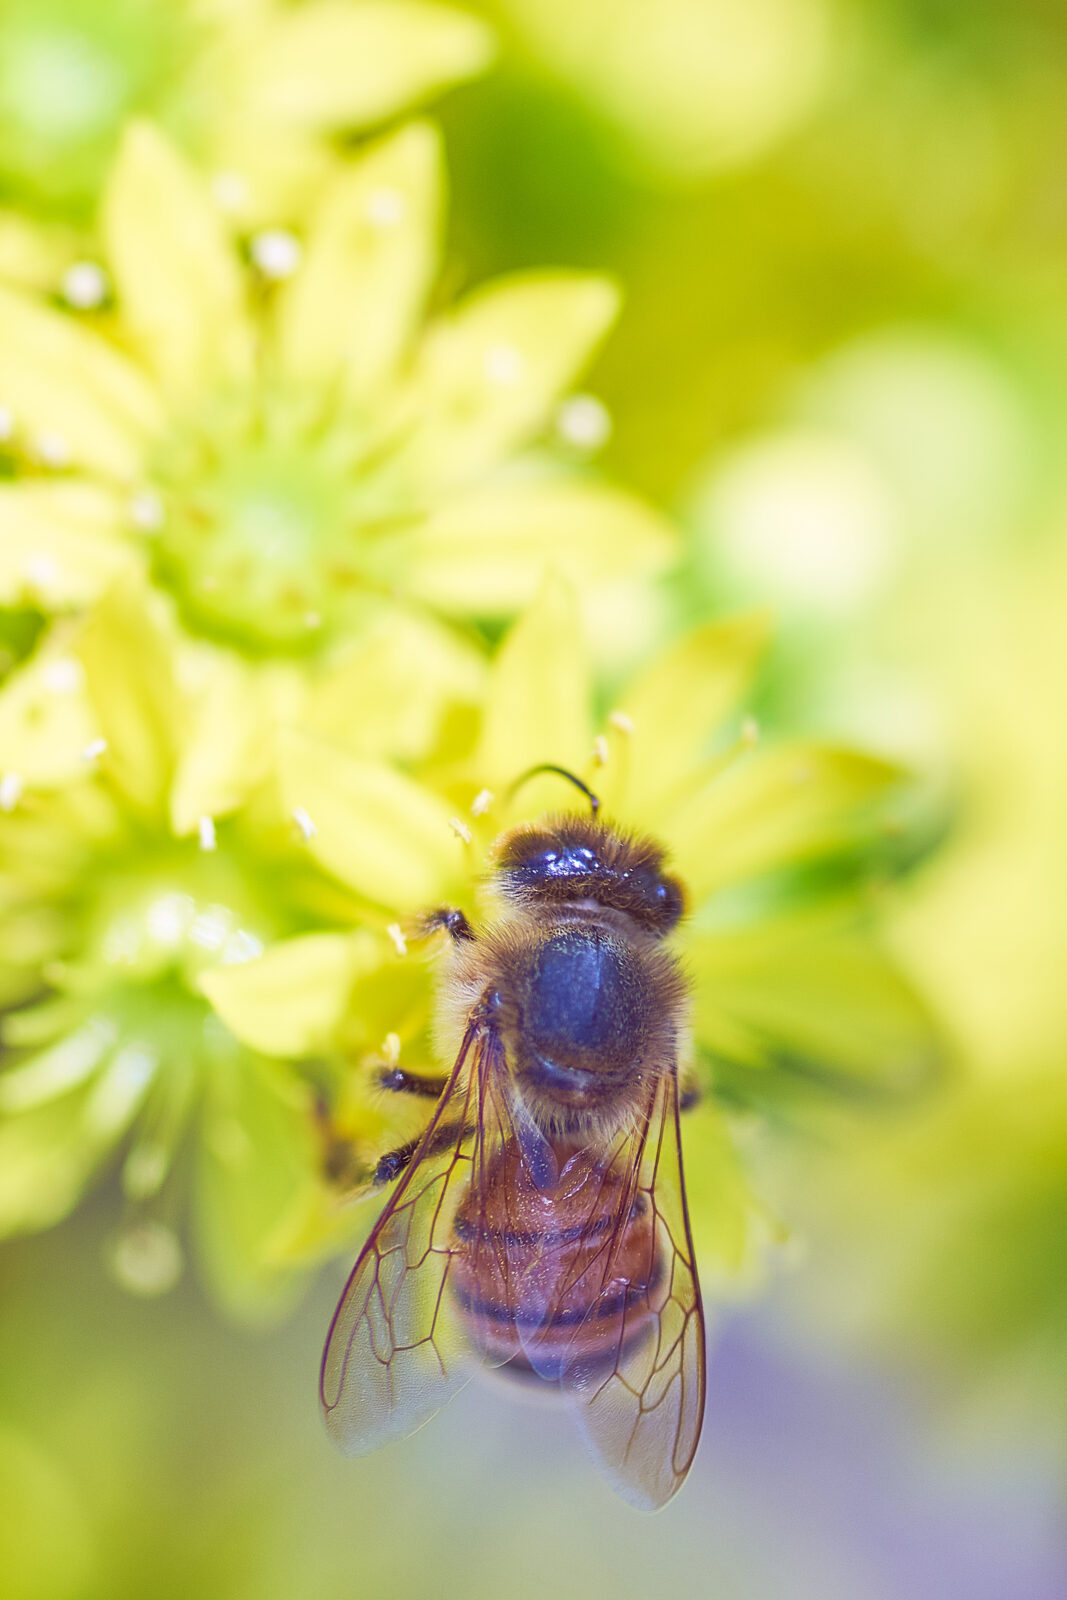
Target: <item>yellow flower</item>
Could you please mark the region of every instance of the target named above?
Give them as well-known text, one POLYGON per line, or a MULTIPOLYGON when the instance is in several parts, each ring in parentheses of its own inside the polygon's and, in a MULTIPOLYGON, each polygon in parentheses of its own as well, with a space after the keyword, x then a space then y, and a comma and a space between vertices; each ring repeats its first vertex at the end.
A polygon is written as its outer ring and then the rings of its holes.
MULTIPOLYGON (((311 1081, 288 1062, 294 1025, 314 1054, 337 1026, 347 984, 382 963, 389 940, 372 908, 318 869, 294 820, 283 821, 266 798, 224 823, 203 815, 192 837, 178 834, 172 822, 190 762, 202 759, 188 739, 190 701, 176 675, 176 651, 150 597, 135 584, 123 583, 108 594, 52 667, 81 678, 89 722, 82 772, 48 794, 18 793, 0 779, 0 996, 7 1067, 0 1077, 0 1233, 41 1228, 62 1218, 119 1149, 127 1215, 114 1243, 113 1262, 120 1280, 144 1293, 168 1287, 180 1266, 179 1242, 166 1220, 173 1209, 171 1172, 178 1160, 191 1177, 196 1242, 207 1279, 224 1305, 243 1313, 286 1298, 290 1279, 264 1260, 265 1244, 318 1168, 311 1081), (213 1013, 203 992, 213 970, 250 961, 281 938, 304 958, 306 978, 292 998, 292 1022, 265 1051, 244 1046, 213 1013)), ((214 730, 221 749, 242 741, 246 730, 227 718, 223 695, 214 730)))
MULTIPOLYGON (((672 554, 672 536, 658 515, 626 494, 530 450, 614 318, 617 296, 609 282, 588 274, 541 271, 491 283, 423 325, 437 262, 442 180, 438 135, 427 125, 406 126, 334 176, 300 233, 258 236, 244 264, 198 177, 157 130, 139 123, 125 137, 102 203, 102 237, 115 309, 95 327, 26 293, 0 289, 0 409, 10 419, 12 476, 0 483, 0 604, 57 614, 89 605, 123 572, 144 571, 175 609, 200 656, 225 654, 228 692, 262 743, 279 706, 307 694, 306 721, 361 748, 407 757, 421 752, 443 697, 477 692, 479 655, 434 619, 502 616, 532 594, 546 563, 584 584, 657 570, 672 554), (406 684, 403 716, 381 682, 406 684)), ((232 805, 245 789, 234 772, 216 794, 199 794, 183 825, 232 805)))
POLYGON ((287 216, 295 195, 326 170, 330 140, 371 127, 484 68, 493 51, 486 26, 463 12, 421 0, 305 0, 297 6, 280 0, 181 0, 161 6, 157 0, 7 0, 0 13, 0 199, 37 213, 87 222, 127 118, 144 113, 164 124, 212 176, 220 199, 247 222, 287 216))
MULTIPOLYGON (((115 1271, 134 1288, 162 1289, 178 1270, 178 1241, 163 1221, 178 1151, 192 1175, 194 1233, 208 1278, 223 1305, 245 1312, 296 1288, 298 1266, 349 1237, 362 1219, 345 1204, 382 1150, 410 1135, 414 1108, 373 1089, 372 1072, 390 1058, 422 1065, 431 1055, 432 969, 412 937, 418 911, 445 901, 478 916, 492 909, 485 876, 493 837, 516 820, 570 804, 569 789, 542 775, 508 800, 511 781, 536 762, 558 762, 594 782, 611 819, 651 831, 668 846, 691 897, 681 947, 694 981, 693 1042, 706 1094, 687 1135, 690 1195, 704 1257, 726 1282, 749 1270, 773 1223, 747 1188, 723 1108, 739 1101, 788 1109, 790 1085, 813 1078, 888 1094, 913 1089, 930 1064, 931 1040, 924 1011, 880 951, 842 868, 827 895, 812 869, 869 855, 900 772, 854 751, 804 743, 762 750, 739 714, 767 632, 758 616, 702 626, 650 665, 598 716, 573 592, 553 578, 499 647, 478 713, 448 717, 448 737, 413 776, 296 726, 279 728, 274 778, 225 822, 202 815, 191 838, 182 826, 191 768, 206 760, 194 704, 176 673, 182 657, 160 600, 130 581, 110 590, 54 664, 77 665, 91 719, 90 769, 46 794, 0 786, 0 991, 9 1064, 0 1077, 0 1230, 42 1228, 64 1216, 118 1150, 129 1215, 114 1248, 115 1271)), ((213 749, 224 767, 247 736, 218 677, 207 678, 217 702, 213 749)))
MULTIPOLYGON (((335 1038, 340 1055, 380 1066, 384 1036, 416 1070, 431 1058, 431 970, 411 938, 412 912, 446 902, 477 918, 493 909, 487 878, 492 840, 516 820, 572 805, 573 792, 553 776, 538 776, 508 801, 512 781, 533 765, 552 761, 582 776, 601 794, 608 819, 649 831, 667 846, 691 898, 680 946, 693 983, 692 1041, 708 1095, 693 1116, 687 1142, 691 1197, 703 1254, 727 1276, 751 1265, 753 1242, 769 1225, 746 1187, 733 1152, 722 1106, 739 1103, 787 1112, 804 1089, 888 1096, 908 1094, 925 1082, 936 1050, 927 1013, 880 947, 849 862, 869 860, 886 823, 886 803, 903 775, 895 767, 852 750, 802 741, 763 750, 740 712, 765 640, 766 624, 757 616, 703 626, 671 647, 624 688, 611 709, 598 717, 574 599, 565 586, 553 580, 507 637, 494 663, 480 718, 446 761, 422 770, 422 786, 391 793, 373 771, 342 748, 299 730, 283 735, 279 765, 283 803, 314 823, 308 849, 329 873, 394 919, 395 949, 330 1011, 343 1017, 335 1038), (464 846, 461 858, 441 827, 442 806, 464 846)), ((204 985, 222 1019, 250 1048, 264 1049, 283 1035, 294 1058, 311 1046, 293 1006, 305 966, 301 945, 281 942, 241 968, 214 968, 204 985)), ((278 1240, 279 1252, 315 1252, 346 1238, 361 1221, 322 1182, 312 1183, 278 1240)), ((333 1119, 363 1172, 383 1147, 381 1121, 368 1127, 368 1076, 358 1071, 340 1079, 333 1119)))

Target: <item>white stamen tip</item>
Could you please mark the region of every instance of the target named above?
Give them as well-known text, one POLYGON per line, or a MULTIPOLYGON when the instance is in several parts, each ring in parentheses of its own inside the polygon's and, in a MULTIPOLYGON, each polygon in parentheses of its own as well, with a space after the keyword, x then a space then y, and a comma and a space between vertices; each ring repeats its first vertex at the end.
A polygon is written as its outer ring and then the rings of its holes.
POLYGON ((610 753, 607 738, 603 735, 597 735, 593 742, 593 760, 595 764, 602 767, 607 765, 610 753))
POLYGON ((81 260, 71 265, 62 278, 60 290, 62 297, 72 309, 86 311, 98 309, 107 300, 110 286, 107 274, 99 263, 89 260, 81 260))
POLYGON ((384 1039, 380 1054, 387 1065, 395 1066, 399 1060, 401 1049, 401 1041, 399 1035, 395 1032, 389 1032, 384 1039))
POLYGON ((457 817, 451 817, 449 824, 454 833, 466 844, 472 843, 472 834, 470 829, 464 821, 457 817))
POLYGON ((249 186, 247 180, 239 173, 229 170, 223 170, 216 173, 211 180, 211 191, 216 204, 223 212, 234 213, 242 211, 247 205, 249 198, 249 186))
POLYGON ((217 847, 217 841, 216 826, 213 818, 208 815, 202 815, 198 822, 198 837, 200 849, 207 852, 214 851, 217 847))
POLYGON ((15 429, 14 415, 8 407, 0 406, 0 442, 7 442, 13 437, 15 429))
POLYGON ((407 940, 399 924, 394 922, 388 925, 386 931, 396 950, 399 957, 407 954, 407 940))
POLYGON ((154 491, 146 489, 135 492, 130 501, 129 511, 132 522, 137 528, 146 533, 156 533, 162 528, 164 521, 164 507, 161 499, 154 491))
POLYGON ((145 1297, 165 1294, 177 1283, 183 1269, 183 1256, 179 1241, 171 1230, 159 1222, 147 1220, 131 1228, 116 1241, 109 1252, 109 1267, 121 1287, 134 1294, 145 1297))
POLYGON ((516 383, 522 375, 524 363, 521 351, 513 345, 498 344, 489 347, 485 354, 484 367, 486 376, 491 383, 502 386, 507 386, 516 383))
POLYGON ((80 662, 74 657, 60 657, 49 662, 43 667, 41 677, 47 691, 59 694, 73 693, 81 687, 84 677, 80 662))
POLYGON ((610 438, 612 430, 612 418, 605 405, 594 396, 587 394, 578 394, 568 398, 559 407, 556 420, 558 435, 568 444, 585 452, 600 449, 610 438))
POLYGON ((0 812, 7 813, 14 811, 23 792, 24 785, 22 777, 14 772, 6 772, 0 779, 0 812))
POLYGON ((57 433, 46 431, 36 436, 32 442, 32 451, 42 466, 55 470, 60 470, 68 466, 71 460, 69 447, 63 436, 57 433))
POLYGON ((485 815, 492 805, 494 798, 493 792, 487 789, 481 789, 471 802, 470 811, 471 815, 477 817, 485 815))
POLYGON ((105 753, 108 747, 106 738, 98 737, 85 746, 82 752, 82 758, 88 762, 95 761, 105 753))
POLYGON ((47 590, 54 585, 59 575, 59 569, 53 557, 43 554, 30 556, 23 564, 23 571, 28 582, 39 590, 47 590))
POLYGON ((798 786, 806 784, 813 780, 814 770, 811 762, 799 761, 794 766, 790 774, 792 781, 798 786))
POLYGON ((374 225, 380 227, 393 227, 402 220, 406 211, 406 198, 400 191, 392 188, 382 187, 373 191, 368 198, 366 213, 369 221, 374 225))
POLYGON ((263 277, 271 281, 281 281, 292 276, 300 266, 303 253, 301 242, 293 233, 285 229, 266 229, 256 234, 251 240, 250 251, 252 259, 263 277))
POLYGON ((741 728, 741 742, 748 746, 755 746, 760 740, 760 727, 758 722, 755 718, 750 716, 743 720, 741 728))
POLYGON ((612 727, 628 736, 634 734, 634 724, 632 719, 626 712, 616 709, 609 713, 607 720, 612 727))
POLYGON ((293 821, 301 837, 305 842, 310 840, 315 834, 317 830, 315 825, 306 809, 298 806, 293 809, 292 816, 293 821))

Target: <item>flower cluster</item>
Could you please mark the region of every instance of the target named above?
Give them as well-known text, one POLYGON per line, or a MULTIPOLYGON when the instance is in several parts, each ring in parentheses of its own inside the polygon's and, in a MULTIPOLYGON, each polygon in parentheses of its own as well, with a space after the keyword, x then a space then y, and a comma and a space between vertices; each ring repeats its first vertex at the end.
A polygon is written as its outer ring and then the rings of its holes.
MULTIPOLYGON (((876 944, 855 866, 880 838, 899 771, 851 750, 805 743, 763 749, 743 711, 768 628, 760 616, 705 624, 673 642, 610 697, 584 642, 583 607, 605 585, 652 578, 673 559, 676 537, 662 516, 552 443, 562 409, 571 444, 593 443, 604 422, 596 401, 570 393, 616 315, 616 289, 591 273, 534 271, 476 288, 448 308, 436 296, 443 198, 441 140, 431 123, 411 122, 355 149, 325 138, 365 128, 482 65, 489 50, 482 26, 432 5, 315 0, 295 9, 261 0, 173 9, 186 75, 159 100, 148 6, 10 7, 0 25, 0 126, 11 123, 0 170, 7 193, 76 229, 82 255, 58 277, 8 271, 0 301, 0 1034, 0 1234, 43 1228, 67 1216, 101 1173, 115 1174, 124 1209, 109 1254, 121 1282, 154 1293, 175 1281, 187 1231, 218 1300, 240 1314, 285 1302, 305 1268, 363 1222, 348 1204, 408 1115, 374 1088, 383 1061, 429 1062, 434 941, 416 942, 418 910, 443 901, 483 914, 493 839, 519 817, 561 805, 545 778, 507 799, 515 776, 547 761, 587 777, 613 819, 662 838, 691 894, 683 951, 693 982, 693 1054, 710 1094, 694 1116, 690 1188, 703 1252, 736 1275, 772 1222, 750 1193, 732 1145, 726 1107, 782 1098, 803 1078, 898 1093, 923 1080, 932 1050, 924 1011, 876 944), (67 142, 79 153, 48 193, 34 163, 67 142), (108 29, 123 33, 121 84, 106 72, 108 29), (71 55, 72 28, 95 46, 71 55)), ((63 247, 22 208, 35 263, 60 261, 63 247)))
POLYGON ((163 8, 154 0, 9 0, 0 16, 0 202, 19 208, 9 217, 11 263, 44 257, 15 245, 27 235, 16 225, 27 216, 79 225, 90 219, 125 124, 132 116, 146 115, 172 132, 207 171, 221 204, 244 222, 277 219, 330 169, 337 139, 373 128, 434 93, 483 70, 492 55, 493 41, 486 27, 468 14, 425 0, 311 0, 295 7, 282 0, 177 0, 163 8))

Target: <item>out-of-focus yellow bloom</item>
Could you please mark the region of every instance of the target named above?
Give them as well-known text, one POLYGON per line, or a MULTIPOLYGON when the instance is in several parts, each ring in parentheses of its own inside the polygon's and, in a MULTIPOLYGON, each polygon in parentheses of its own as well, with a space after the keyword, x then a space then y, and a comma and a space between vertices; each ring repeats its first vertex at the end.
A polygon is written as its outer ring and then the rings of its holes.
POLYGON ((168 597, 200 654, 224 655, 228 702, 248 734, 229 773, 191 799, 182 826, 229 808, 260 772, 247 751, 261 745, 279 706, 309 695, 305 720, 365 751, 419 754, 444 695, 475 692, 479 658, 433 619, 503 615, 530 596, 547 564, 585 583, 654 571, 670 557, 673 537, 658 514, 620 491, 529 452, 616 314, 616 290, 596 275, 542 271, 491 283, 423 326, 437 261, 442 182, 439 139, 428 125, 408 126, 335 175, 301 231, 257 234, 244 264, 199 179, 159 131, 141 123, 128 130, 103 200, 101 233, 115 306, 94 325, 26 293, 0 289, 0 404, 6 417, 11 478, 0 484, 0 604, 58 614, 90 604, 121 573, 142 571, 168 597))
POLYGON ((628 157, 660 179, 698 180, 756 159, 790 132, 816 104, 830 77, 835 45, 833 18, 827 0, 659 0, 652 6, 641 0, 584 0, 577 7, 566 0, 501 0, 502 7, 537 55, 611 122, 628 157))
MULTIPOLYGON (((650 831, 667 845, 692 901, 680 943, 694 982, 693 1034, 697 1059, 721 1099, 774 1105, 811 1078, 866 1094, 908 1092, 925 1080, 934 1048, 927 1015, 879 947, 857 895, 799 882, 817 864, 872 845, 900 771, 854 751, 803 742, 762 750, 738 713, 764 644, 766 627, 758 616, 701 627, 631 680, 607 716, 594 716, 592 687, 574 600, 566 588, 552 581, 504 642, 493 668, 480 719, 446 761, 423 771, 423 787, 397 789, 342 748, 300 731, 283 736, 279 776, 285 806, 314 824, 307 849, 356 894, 393 912, 395 946, 382 969, 361 978, 335 1037, 340 1054, 381 1064, 381 1041, 391 1034, 403 1060, 422 1066, 432 1057, 430 971, 411 941, 412 912, 442 902, 460 906, 476 920, 492 911, 487 879, 493 839, 516 820, 572 803, 559 779, 538 776, 508 801, 513 779, 545 760, 584 774, 602 796, 609 820, 650 831)), ((300 1012, 308 974, 303 944, 281 942, 241 968, 217 966, 203 985, 227 1026, 252 1049, 275 1048, 281 1038, 296 1058, 321 1041, 323 1015, 339 1015, 341 993, 325 970, 315 978, 319 1009, 300 1012)), ((710 1097, 693 1116, 687 1143, 691 1196, 705 1252, 727 1277, 752 1264, 753 1240, 767 1227, 741 1176, 721 1107, 710 1097)), ((327 1184, 315 1183, 280 1237, 287 1252, 317 1251, 352 1232, 353 1216, 327 1184)), ((334 1121, 365 1170, 381 1152, 381 1118, 367 1134, 368 1076, 341 1078, 334 1121)))
MULTIPOLYGON (((212 178, 221 202, 244 222, 279 221, 310 182, 320 180, 330 161, 330 140, 371 127, 484 68, 493 51, 487 27, 464 12, 423 0, 183 0, 161 6, 157 0, 7 0, 0 13, 0 202, 82 223, 90 218, 125 122, 133 115, 148 115, 167 127, 212 178)), ((11 245, 7 266, 32 270, 31 258, 11 245)))
MULTIPOLYGON (((362 968, 380 966, 388 939, 354 896, 320 872, 305 850, 297 821, 283 822, 268 803, 217 825, 205 814, 191 838, 174 829, 187 764, 203 758, 189 741, 190 700, 177 679, 174 643, 150 596, 129 580, 105 596, 65 655, 50 656, 51 669, 81 680, 88 723, 82 774, 49 794, 19 793, 0 778, 0 988, 7 1067, 0 1077, 0 1233, 45 1227, 66 1214, 119 1146, 129 1215, 113 1247, 114 1270, 128 1286, 148 1293, 168 1287, 180 1268, 169 1176, 177 1161, 191 1174, 197 1243, 208 1278, 224 1305, 249 1311, 286 1286, 262 1263, 264 1244, 317 1164, 309 1083, 285 1063, 287 1036, 261 1052, 244 1046, 213 1014, 202 990, 213 969, 247 963, 280 938, 299 936, 309 978, 291 998, 307 1046, 326 1019, 315 990, 328 972, 339 1012, 345 987, 362 968)), ((213 734, 220 753, 245 734, 223 690, 213 734)))
POLYGON ((1067 642, 1063 626, 1067 571, 1062 545, 1035 536, 1027 553, 989 550, 969 563, 928 560, 916 591, 899 601, 901 619, 920 622, 929 692, 939 696, 965 804, 946 847, 894 909, 893 937, 934 997, 957 1062, 950 1091, 905 1121, 865 1130, 818 1167, 795 1173, 787 1192, 811 1216, 813 1234, 823 1239, 806 1290, 822 1325, 914 1358, 981 1413, 1029 1414, 1064 1437, 1067 1310, 1063 1265, 1067 1255, 1067 992, 1063 980, 1067 951, 1066 758, 1058 726, 1067 672, 1067 642))
MULTIPOLYGON (((414 777, 301 727, 280 728, 274 779, 225 822, 203 813, 190 837, 184 826, 190 769, 213 757, 225 769, 247 735, 220 679, 204 679, 215 700, 211 741, 197 737, 198 707, 177 676, 182 657, 161 599, 127 578, 103 597, 52 670, 82 675, 90 770, 43 795, 0 782, 0 977, 9 1065, 0 1078, 0 1230, 42 1228, 64 1216, 117 1149, 132 1217, 115 1244, 114 1269, 132 1287, 163 1289, 181 1265, 165 1181, 182 1150, 193 1175, 195 1234, 208 1276, 223 1304, 245 1311, 292 1284, 294 1264, 349 1235, 354 1218, 328 1174, 362 1178, 416 1109, 374 1089, 372 1071, 388 1059, 431 1056, 432 968, 408 943, 418 910, 447 901, 480 916, 489 909, 486 874, 493 837, 517 819, 568 803, 556 779, 538 777, 509 802, 508 787, 529 765, 550 760, 591 777, 612 819, 654 832, 669 848, 692 897, 682 948, 694 980, 694 1047, 721 1099, 773 1103, 791 1074, 887 1092, 914 1087, 928 1064, 930 1041, 924 1012, 881 953, 852 894, 814 895, 798 880, 816 864, 871 846, 899 771, 853 751, 805 743, 762 750, 738 715, 767 632, 758 616, 702 627, 629 683, 608 715, 598 718, 573 592, 553 578, 499 648, 478 717, 462 706, 434 757, 414 777), (332 1106, 329 1138, 315 1128, 313 1083, 332 1106)), ((720 1103, 706 1097, 689 1134, 690 1190, 706 1253, 727 1279, 753 1264, 754 1240, 770 1227, 742 1177, 720 1103)))

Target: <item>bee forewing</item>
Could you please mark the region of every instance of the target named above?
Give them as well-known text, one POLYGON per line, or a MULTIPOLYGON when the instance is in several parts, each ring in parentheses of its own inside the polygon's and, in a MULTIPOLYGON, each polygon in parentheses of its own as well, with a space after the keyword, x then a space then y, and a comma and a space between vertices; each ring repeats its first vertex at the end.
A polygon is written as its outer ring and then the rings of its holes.
POLYGON ((413 1431, 435 1414, 470 1375, 469 1344, 446 1289, 453 1264, 451 1245, 452 1217, 471 1170, 469 1146, 476 1117, 477 1089, 490 1039, 471 1023, 448 1082, 416 1154, 364 1245, 334 1316, 324 1349, 319 1392, 328 1431, 345 1454, 359 1455, 413 1431), (442 1143, 442 1136, 454 1123, 455 1139, 442 1143))

